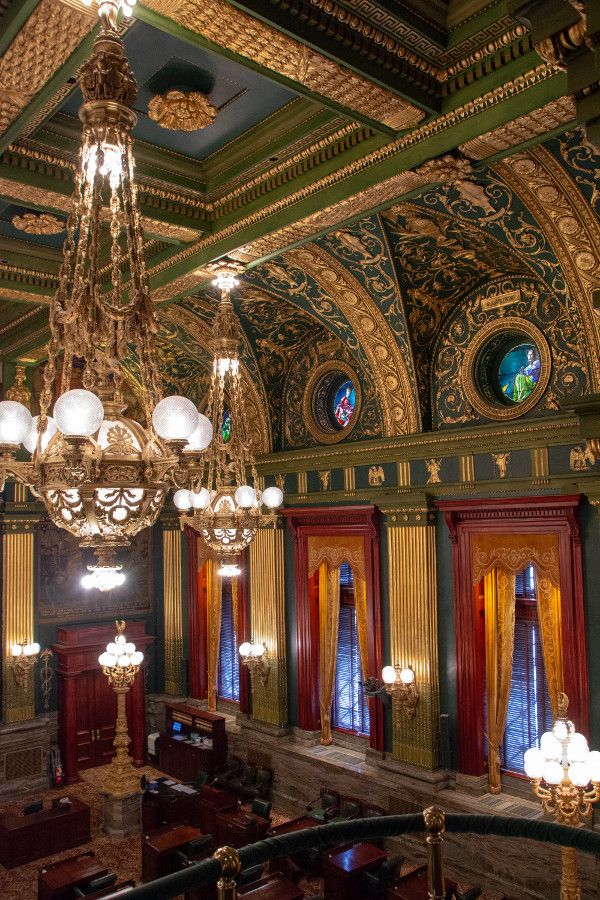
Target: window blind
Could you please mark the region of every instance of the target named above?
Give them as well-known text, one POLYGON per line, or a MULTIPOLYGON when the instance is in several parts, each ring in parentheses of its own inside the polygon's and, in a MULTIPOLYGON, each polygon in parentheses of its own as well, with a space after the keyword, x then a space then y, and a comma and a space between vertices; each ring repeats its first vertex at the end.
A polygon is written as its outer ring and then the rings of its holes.
POLYGON ((233 605, 230 580, 223 578, 219 660, 217 683, 217 693, 219 698, 239 702, 240 697, 239 688, 239 657, 237 645, 237 638, 233 612, 233 605))
POLYGON ((343 603, 340 607, 337 660, 332 709, 332 726, 360 734, 368 734, 370 728, 368 705, 361 682, 361 675, 355 607, 349 603, 343 603))

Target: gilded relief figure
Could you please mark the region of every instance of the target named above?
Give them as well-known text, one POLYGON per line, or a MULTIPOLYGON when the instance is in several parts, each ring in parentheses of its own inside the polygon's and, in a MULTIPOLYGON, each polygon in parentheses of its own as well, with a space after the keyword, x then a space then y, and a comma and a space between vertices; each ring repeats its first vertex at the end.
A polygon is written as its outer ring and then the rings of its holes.
POLYGON ((585 448, 581 446, 576 446, 571 449, 569 462, 571 471, 584 471, 589 469, 595 462, 594 456, 588 444, 586 444, 585 448))
POLYGON ((26 372, 25 367, 21 365, 17 365, 15 369, 15 377, 12 386, 6 391, 5 398, 9 400, 22 403, 31 411, 31 406, 32 394, 26 383, 26 372))
POLYGON ((427 484, 434 484, 441 483, 441 459, 432 458, 425 461, 428 473, 427 484))
POLYGON ((370 486, 374 487, 382 485, 385 481, 385 474, 383 469, 381 465, 376 466, 374 465, 370 467, 368 474, 368 482, 370 486))
POLYGON ((510 458, 510 452, 502 452, 500 453, 492 453, 491 455, 496 468, 497 477, 503 479, 507 477, 510 458))
POLYGON ((328 491, 329 489, 330 478, 331 470, 324 470, 318 472, 321 484, 321 491, 328 491))
POLYGON ((284 489, 285 479, 285 475, 281 474, 275 476, 276 485, 279 489, 283 491, 284 489))

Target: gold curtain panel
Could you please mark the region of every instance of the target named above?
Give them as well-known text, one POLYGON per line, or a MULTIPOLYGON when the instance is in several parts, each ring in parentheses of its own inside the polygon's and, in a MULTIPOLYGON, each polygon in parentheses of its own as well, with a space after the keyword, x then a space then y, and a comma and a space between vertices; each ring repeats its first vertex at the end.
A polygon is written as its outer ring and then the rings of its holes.
POLYGON ((541 577, 547 577, 555 586, 560 587, 558 538, 556 534, 499 534, 491 533, 473 536, 472 553, 473 584, 477 583, 496 567, 515 575, 531 562, 541 577))
POLYGON ((366 580, 366 573, 364 543, 363 537, 345 536, 312 536, 308 538, 308 576, 310 577, 325 563, 332 569, 339 569, 343 563, 348 563, 352 569, 355 578, 366 580))

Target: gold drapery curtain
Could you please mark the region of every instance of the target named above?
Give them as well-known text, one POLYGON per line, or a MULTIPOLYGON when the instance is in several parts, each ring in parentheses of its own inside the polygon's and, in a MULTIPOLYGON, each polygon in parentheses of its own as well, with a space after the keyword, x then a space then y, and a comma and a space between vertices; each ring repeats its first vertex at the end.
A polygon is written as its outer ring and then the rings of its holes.
POLYGON ((308 536, 308 575, 309 579, 325 562, 331 569, 338 568, 345 562, 349 564, 353 571, 355 579, 359 578, 366 579, 364 540, 362 536, 327 535, 323 536, 308 536))
POLYGON ((333 569, 324 561, 319 568, 319 632, 320 654, 320 696, 321 744, 328 745, 332 743, 331 726, 330 718, 336 669, 339 621, 340 595, 340 576, 339 567, 333 569))
POLYGON ((472 536, 472 559, 473 583, 477 584, 482 578, 496 567, 515 575, 521 571, 530 563, 534 565, 539 576, 549 578, 556 587, 560 586, 558 538, 556 534, 548 533, 532 534, 528 533, 516 534, 485 533, 472 536))
POLYGON ((364 578, 353 570, 354 580, 354 592, 357 628, 358 642, 361 670, 363 680, 368 677, 368 628, 366 586, 366 582, 364 578))
POLYGON ((551 579, 538 573, 537 586, 537 604, 540 633, 545 670, 553 716, 558 717, 558 697, 564 690, 561 593, 559 587, 552 583, 551 579))
POLYGON ((207 660, 208 674, 207 678, 208 690, 208 710, 216 711, 217 701, 217 678, 220 647, 221 614, 222 600, 222 580, 217 574, 217 564, 213 559, 208 559, 205 564, 205 569, 207 592, 207 660))
POLYGON ((501 792, 500 777, 500 759, 499 748, 505 729, 508 709, 513 660, 515 629, 515 574, 497 567, 484 575, 485 643, 488 755, 488 776, 490 793, 497 794, 501 792))

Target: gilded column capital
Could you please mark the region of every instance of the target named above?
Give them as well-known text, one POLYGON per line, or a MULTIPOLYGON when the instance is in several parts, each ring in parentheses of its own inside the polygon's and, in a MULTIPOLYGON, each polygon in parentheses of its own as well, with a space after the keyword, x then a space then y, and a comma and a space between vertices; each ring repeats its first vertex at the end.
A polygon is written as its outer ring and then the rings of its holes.
POLYGON ((430 496, 425 494, 418 495, 414 494, 399 504, 397 500, 380 503, 381 512, 385 515, 385 526, 390 527, 420 526, 435 525, 437 511, 430 496))
POLYGON ((29 533, 34 531, 43 517, 42 515, 33 517, 18 515, 9 515, 5 513, 0 524, 0 530, 2 534, 29 533))

